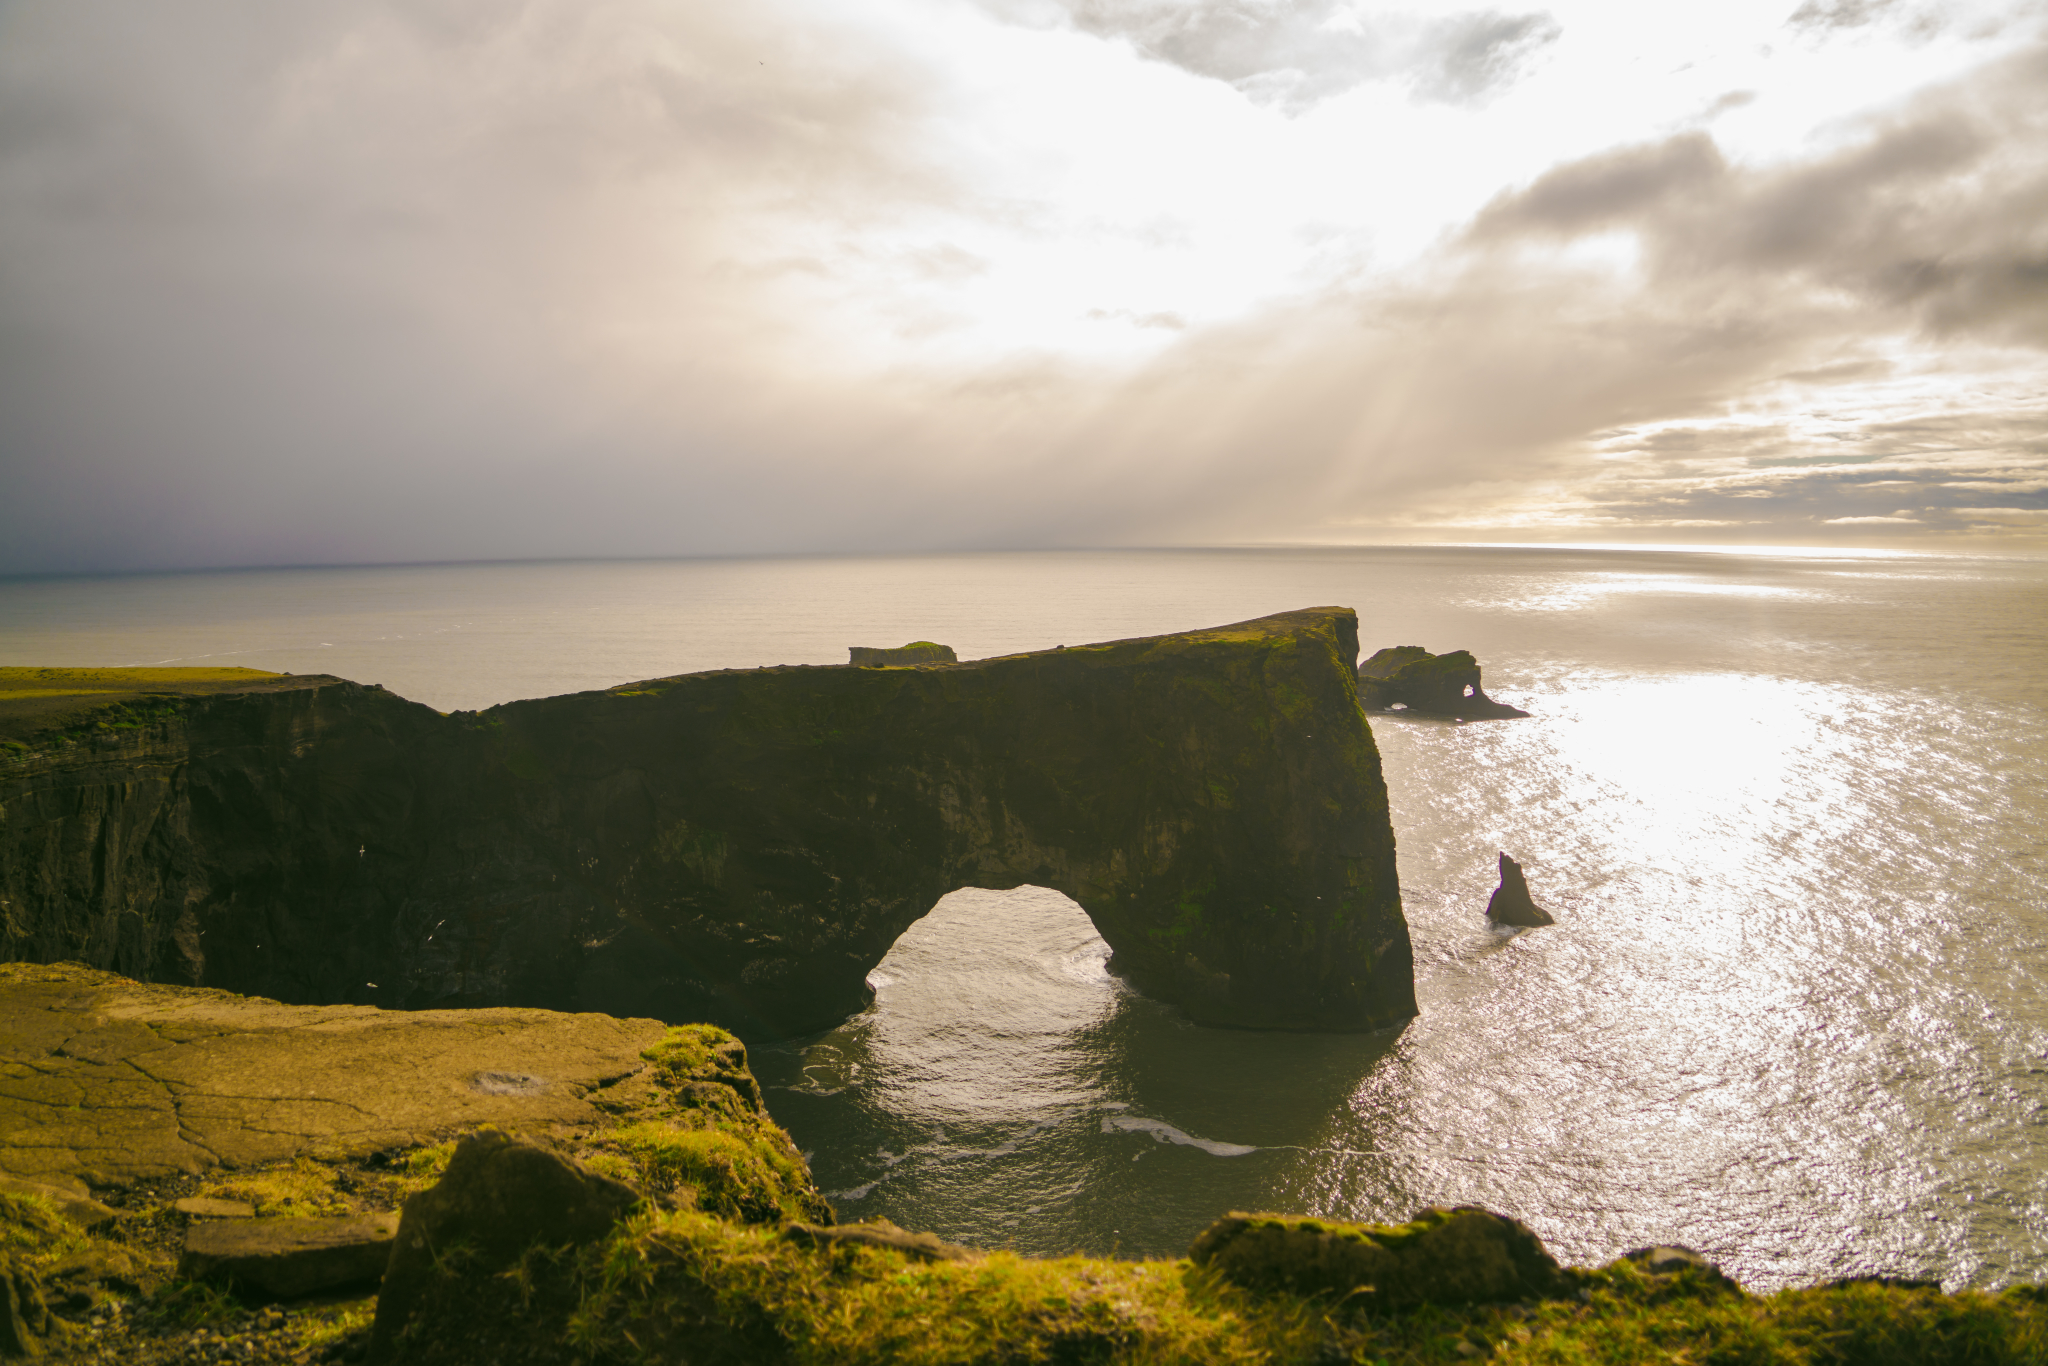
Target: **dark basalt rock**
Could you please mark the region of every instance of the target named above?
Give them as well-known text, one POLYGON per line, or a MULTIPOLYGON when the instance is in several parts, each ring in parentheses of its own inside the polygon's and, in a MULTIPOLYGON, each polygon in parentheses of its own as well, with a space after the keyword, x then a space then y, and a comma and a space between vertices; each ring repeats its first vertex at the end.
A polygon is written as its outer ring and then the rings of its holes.
POLYGON ((1499 924, 1520 927, 1541 927, 1556 924, 1555 919, 1533 901, 1520 865, 1503 851, 1499 856, 1500 883, 1490 898, 1486 914, 1489 919, 1499 924))
POLYGON ((1197 1238, 1189 1253, 1191 1260, 1248 1289, 1343 1296, 1355 1308, 1402 1309, 1425 1303, 1463 1304, 1532 1298, 1555 1293, 1563 1282, 1563 1274, 1538 1237, 1520 1222, 1473 1206, 1425 1209, 1403 1226, 1351 1224, 1289 1216, 1232 1213, 1215 1222, 1197 1238))
POLYGON ((850 665, 862 667, 893 666, 907 666, 957 663, 957 656, 951 647, 931 642, 914 642, 897 648, 850 647, 850 665))
POLYGON ((1435 656, 1419 645, 1383 648, 1357 666, 1361 702, 1367 711, 1385 711, 1399 707, 1425 714, 1450 716, 1465 720, 1522 718, 1530 713, 1489 699, 1481 687, 1481 668, 1471 653, 1462 650, 1435 656))
POLYGON ((379 1281, 392 1252, 397 1217, 385 1214, 326 1218, 308 1217, 240 1218, 195 1222, 189 1226, 177 1272, 181 1278, 214 1280, 260 1296, 284 1300, 379 1281))
POLYGON ((380 1292, 370 1351, 373 1361, 387 1358, 418 1303, 426 1283, 436 1275, 437 1260, 459 1249, 471 1273, 491 1274, 505 1269, 535 1244, 556 1247, 580 1245, 602 1237, 643 1199, 633 1188, 587 1169, 567 1157, 493 1129, 461 1139, 440 1182, 406 1201, 380 1292))
MULTIPOLYGON (((906 928, 955 888, 1045 885, 1077 900, 1114 951, 1117 972, 1204 1024, 1311 1030, 1373 1030, 1416 1013, 1381 763, 1355 691, 1356 615, 1320 607, 1202 631, 917 668, 789 667, 689 675, 445 716, 381 690, 322 676, 236 678, 181 695, 171 671, 152 671, 153 694, 119 712, 65 711, 61 729, 32 733, 0 711, 0 960, 79 961, 136 979, 209 986, 286 1002, 407 1007, 516 1005, 719 1024, 757 1038, 828 1028, 871 1001, 865 978, 906 928)), ((46 694, 62 681, 50 670, 19 686, 46 694)))

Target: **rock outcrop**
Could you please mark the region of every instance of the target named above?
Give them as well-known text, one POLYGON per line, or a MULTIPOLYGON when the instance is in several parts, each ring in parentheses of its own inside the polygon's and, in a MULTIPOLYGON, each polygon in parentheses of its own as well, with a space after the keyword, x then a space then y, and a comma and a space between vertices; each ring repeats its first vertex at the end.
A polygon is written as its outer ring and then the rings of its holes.
POLYGON ((1401 708, 1425 714, 1455 717, 1464 720, 1525 718, 1529 713, 1488 698, 1481 685, 1481 669, 1473 655, 1463 650, 1434 656, 1418 645, 1383 648, 1358 665, 1357 673, 1361 702, 1367 711, 1383 711, 1401 708))
POLYGON ((920 641, 894 648, 850 647, 850 664, 857 667, 908 666, 957 663, 957 656, 951 647, 931 642, 920 641))
POLYGON ((639 1194, 627 1185, 585 1168, 573 1158, 493 1130, 463 1138, 438 1184, 406 1201, 396 1243, 385 1266, 371 1347, 373 1360, 388 1356, 441 1262, 459 1247, 469 1274, 493 1275, 504 1271, 536 1244, 555 1249, 597 1241, 642 1200, 639 1194))
POLYGON ((1532 1231, 1517 1221, 1476 1207, 1424 1209, 1405 1225, 1381 1226, 1276 1215, 1230 1214, 1212 1224, 1192 1244, 1190 1259, 1251 1290, 1341 1295, 1359 1301, 1353 1307, 1398 1311, 1424 1304, 1465 1304, 1539 1297, 1557 1291, 1563 1278, 1562 1270, 1532 1231))
POLYGON ((287 1299, 359 1286, 377 1286, 391 1258, 397 1218, 387 1213, 356 1216, 252 1218, 197 1222, 189 1228, 176 1274, 185 1279, 205 1279, 227 1285, 252 1298, 287 1299))
POLYGON ((1533 901, 1521 866, 1503 851, 1499 856, 1500 882, 1489 901, 1486 914, 1491 921, 1504 925, 1529 928, 1548 926, 1556 923, 1554 917, 1533 901))
POLYGON ((58 729, 13 729, 0 756, 0 960, 82 961, 136 978, 212 986, 292 1002, 418 1007, 515 1005, 716 1022, 758 1037, 832 1026, 872 998, 864 979, 902 932, 954 888, 1047 885, 1077 900, 1115 951, 1114 970, 1203 1023, 1317 1030, 1370 1030, 1416 1012, 1384 782, 1353 681, 1357 619, 1348 609, 1318 608, 1204 631, 917 668, 787 667, 688 675, 444 716, 382 690, 328 677, 268 676, 65 714, 58 729))
MULTIPOLYGON (((488 1123, 545 1131, 589 1128, 604 1117, 596 1102, 650 1064, 640 1055, 665 1037, 660 1022, 529 1010, 392 1012, 363 1007, 297 1007, 220 992, 139 983, 77 965, 0 964, 0 1175, 83 1198, 89 1188, 113 1188, 315 1156, 339 1159, 424 1143, 449 1130, 488 1123), (480 1073, 509 1067, 541 1075, 546 1084, 524 1094, 491 1093, 474 1085, 480 1073)), ((79 1223, 111 1212, 85 1201, 79 1223)))

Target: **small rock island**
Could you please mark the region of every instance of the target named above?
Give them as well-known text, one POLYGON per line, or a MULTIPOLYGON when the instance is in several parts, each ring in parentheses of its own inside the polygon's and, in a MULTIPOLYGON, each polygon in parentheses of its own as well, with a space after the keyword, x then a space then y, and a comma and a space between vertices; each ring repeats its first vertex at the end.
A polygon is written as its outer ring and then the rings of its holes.
POLYGON ((1421 646, 1385 647, 1358 665, 1357 674, 1361 703, 1367 711, 1411 710, 1421 714, 1454 717, 1461 720, 1505 719, 1527 717, 1529 713, 1487 697, 1481 685, 1481 668, 1472 654, 1462 650, 1434 656, 1421 646))
POLYGON ((1556 924, 1554 917, 1534 902, 1521 865, 1505 852, 1500 852, 1498 860, 1500 882, 1489 901, 1486 913, 1488 919, 1497 924, 1522 928, 1537 928, 1556 924))

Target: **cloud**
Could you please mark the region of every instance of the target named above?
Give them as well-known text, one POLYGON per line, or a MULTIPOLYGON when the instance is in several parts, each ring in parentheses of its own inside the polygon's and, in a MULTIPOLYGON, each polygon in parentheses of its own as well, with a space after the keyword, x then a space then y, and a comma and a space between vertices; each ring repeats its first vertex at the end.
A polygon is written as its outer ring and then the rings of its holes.
POLYGON ((1298 109, 1372 81, 1402 82, 1417 100, 1463 106, 1482 105, 1520 79, 1540 54, 1562 36, 1562 26, 1546 11, 1462 10, 1440 15, 1370 7, 1345 0, 1001 0, 985 0, 989 10, 1018 23, 1065 24, 1097 37, 1123 41, 1148 57, 1232 85, 1252 99, 1298 109))
MULTIPOLYGON (((0 571, 235 563, 1303 539, 1436 526, 1760 529, 1877 526, 1933 536, 1992 521, 2029 536, 2047 479, 2048 49, 2033 47, 1775 155, 1738 154, 1697 129, 1537 164, 1417 257, 1382 266, 1345 231, 1262 303, 1222 312, 1157 300, 1048 293, 1018 259, 1089 268, 1179 250, 1175 215, 1061 199, 1069 164, 988 120, 982 47, 1134 82, 1126 110, 1283 123, 1212 84, 1263 80, 1312 23, 1339 26, 1293 90, 1356 77, 1467 89, 1544 31, 1481 10, 1396 31, 1326 6, 1055 7, 1023 29, 968 11, 669 6, 655 1, 303 1, 285 9, 196 0, 177 9, 118 3, 15 5, 0 23, 0 571), (986 342, 989 315, 1049 317, 1084 343, 986 342), (1152 58, 1086 36, 1084 20, 1152 58)), ((1071 93, 1027 107, 1054 121, 1071 93)))

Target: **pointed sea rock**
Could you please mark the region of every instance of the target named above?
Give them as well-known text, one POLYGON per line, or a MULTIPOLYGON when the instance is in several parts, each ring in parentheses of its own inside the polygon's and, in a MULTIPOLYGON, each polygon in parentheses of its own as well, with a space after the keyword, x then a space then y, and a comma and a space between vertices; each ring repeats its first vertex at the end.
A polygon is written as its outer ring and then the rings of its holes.
POLYGON ((1503 851, 1499 856, 1500 883, 1490 899, 1486 914, 1495 923, 1520 927, 1538 927, 1556 924, 1554 917, 1533 902, 1521 866, 1503 851))

